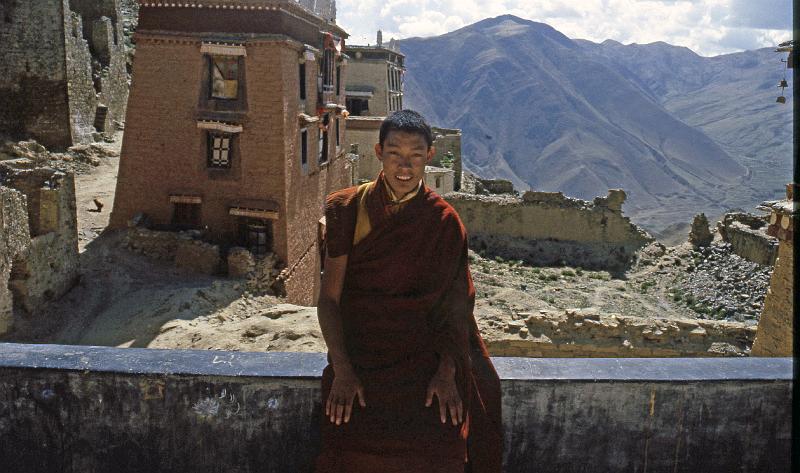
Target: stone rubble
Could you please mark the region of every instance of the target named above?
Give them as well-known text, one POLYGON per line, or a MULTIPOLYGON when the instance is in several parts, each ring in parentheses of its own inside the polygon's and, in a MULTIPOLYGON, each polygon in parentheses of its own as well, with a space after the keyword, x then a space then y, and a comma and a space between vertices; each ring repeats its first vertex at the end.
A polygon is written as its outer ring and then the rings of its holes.
POLYGON ((692 260, 686 266, 686 270, 679 279, 678 286, 672 289, 673 301, 685 304, 694 310, 700 319, 723 319, 735 321, 756 321, 763 308, 764 300, 769 284, 772 267, 758 264, 747 260, 733 253, 731 244, 722 242, 698 249, 690 251, 689 256, 692 260))
POLYGON ((62 153, 52 152, 34 140, 17 142, 7 141, 0 145, 0 161, 12 167, 20 169, 30 169, 47 167, 64 172, 72 172, 76 174, 87 174, 102 163, 105 159, 117 156, 116 152, 98 143, 76 145, 71 147, 67 151, 62 153))

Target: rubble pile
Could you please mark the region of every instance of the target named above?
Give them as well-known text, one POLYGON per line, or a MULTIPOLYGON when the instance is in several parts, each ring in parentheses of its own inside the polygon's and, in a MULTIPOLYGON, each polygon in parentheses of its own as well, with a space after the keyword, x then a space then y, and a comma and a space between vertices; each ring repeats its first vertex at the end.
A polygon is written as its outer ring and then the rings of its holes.
POLYGON ((764 299, 769 285, 772 267, 758 264, 747 260, 733 253, 731 244, 722 242, 690 251, 689 256, 692 262, 686 266, 686 271, 679 279, 679 284, 670 291, 673 301, 685 304, 696 312, 699 318, 709 318, 756 322, 763 308, 764 299))
POLYGON ((73 172, 77 174, 87 174, 102 163, 104 159, 119 155, 114 151, 99 143, 83 144, 72 146, 65 152, 52 152, 34 140, 17 142, 7 141, 0 145, 0 161, 18 169, 30 169, 46 167, 65 172, 73 172))

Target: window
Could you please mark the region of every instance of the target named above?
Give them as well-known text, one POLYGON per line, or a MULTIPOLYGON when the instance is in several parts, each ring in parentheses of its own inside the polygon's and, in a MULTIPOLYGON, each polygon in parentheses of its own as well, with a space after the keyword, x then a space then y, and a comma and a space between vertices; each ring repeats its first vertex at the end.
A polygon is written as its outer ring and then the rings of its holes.
POLYGON ((306 66, 304 62, 299 65, 299 88, 300 100, 306 100, 306 66))
POLYGON ((239 60, 237 56, 215 56, 211 56, 211 90, 210 94, 212 98, 234 100, 238 98, 239 75, 239 60))
POLYGON ((300 147, 301 151, 300 153, 301 165, 303 169, 306 169, 308 164, 308 134, 307 129, 302 129, 300 136, 300 147))
POLYGON ((260 256, 264 255, 272 250, 273 242, 273 235, 272 222, 269 220, 265 220, 250 218, 241 218, 239 221, 239 242, 255 255, 260 256))
POLYGON ((321 66, 321 70, 323 87, 324 92, 334 92, 333 82, 334 52, 332 49, 324 49, 323 58, 321 66))
POLYGON ((225 169, 232 167, 231 166, 233 136, 227 133, 213 132, 208 132, 208 144, 207 167, 225 169))
POLYGON ((336 70, 336 96, 341 95, 341 66, 337 65, 336 70))
POLYGON ((436 178, 435 176, 435 186, 437 189, 441 188, 441 177, 437 176, 436 178))
POLYGON ((352 98, 348 97, 346 100, 346 108, 351 116, 360 116, 369 114, 369 99, 365 98, 352 98))
POLYGON ((321 125, 319 129, 319 156, 318 161, 320 164, 324 163, 328 161, 328 128, 330 121, 329 114, 325 114, 322 119, 321 125))
POLYGON ((200 226, 201 222, 200 215, 200 204, 180 203, 174 203, 173 207, 172 224, 181 228, 196 227, 200 226))
POLYGON ((263 255, 267 253, 271 245, 271 236, 266 224, 247 224, 247 247, 254 255, 263 255))
POLYGON ((335 129, 336 133, 336 145, 337 149, 341 146, 340 129, 340 122, 341 120, 337 118, 336 121, 336 125, 335 129))

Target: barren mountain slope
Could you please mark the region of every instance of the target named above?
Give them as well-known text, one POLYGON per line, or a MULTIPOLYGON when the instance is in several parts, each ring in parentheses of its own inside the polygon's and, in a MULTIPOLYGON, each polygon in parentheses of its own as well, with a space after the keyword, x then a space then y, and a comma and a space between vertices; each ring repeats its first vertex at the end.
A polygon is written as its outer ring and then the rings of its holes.
POLYGON ((638 224, 657 231, 677 221, 689 221, 699 210, 714 216, 740 204, 735 195, 747 177, 747 170, 702 131, 681 121, 662 106, 646 83, 605 58, 546 25, 508 16, 485 20, 439 37, 402 40, 399 47, 407 56, 406 90, 408 106, 428 114, 435 123, 464 129, 465 166, 482 176, 512 179, 519 189, 556 190, 587 200, 617 186, 630 194, 625 210, 638 224))

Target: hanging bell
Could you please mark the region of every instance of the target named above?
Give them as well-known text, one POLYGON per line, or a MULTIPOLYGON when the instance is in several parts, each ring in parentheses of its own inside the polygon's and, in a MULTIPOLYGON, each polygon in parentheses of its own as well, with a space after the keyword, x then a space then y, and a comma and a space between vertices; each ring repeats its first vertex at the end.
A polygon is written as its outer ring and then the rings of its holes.
POLYGON ((789 87, 787 82, 786 79, 782 79, 778 87, 785 88, 789 87))
POLYGON ((786 98, 783 96, 779 96, 776 101, 778 103, 785 104, 786 102, 786 98))

